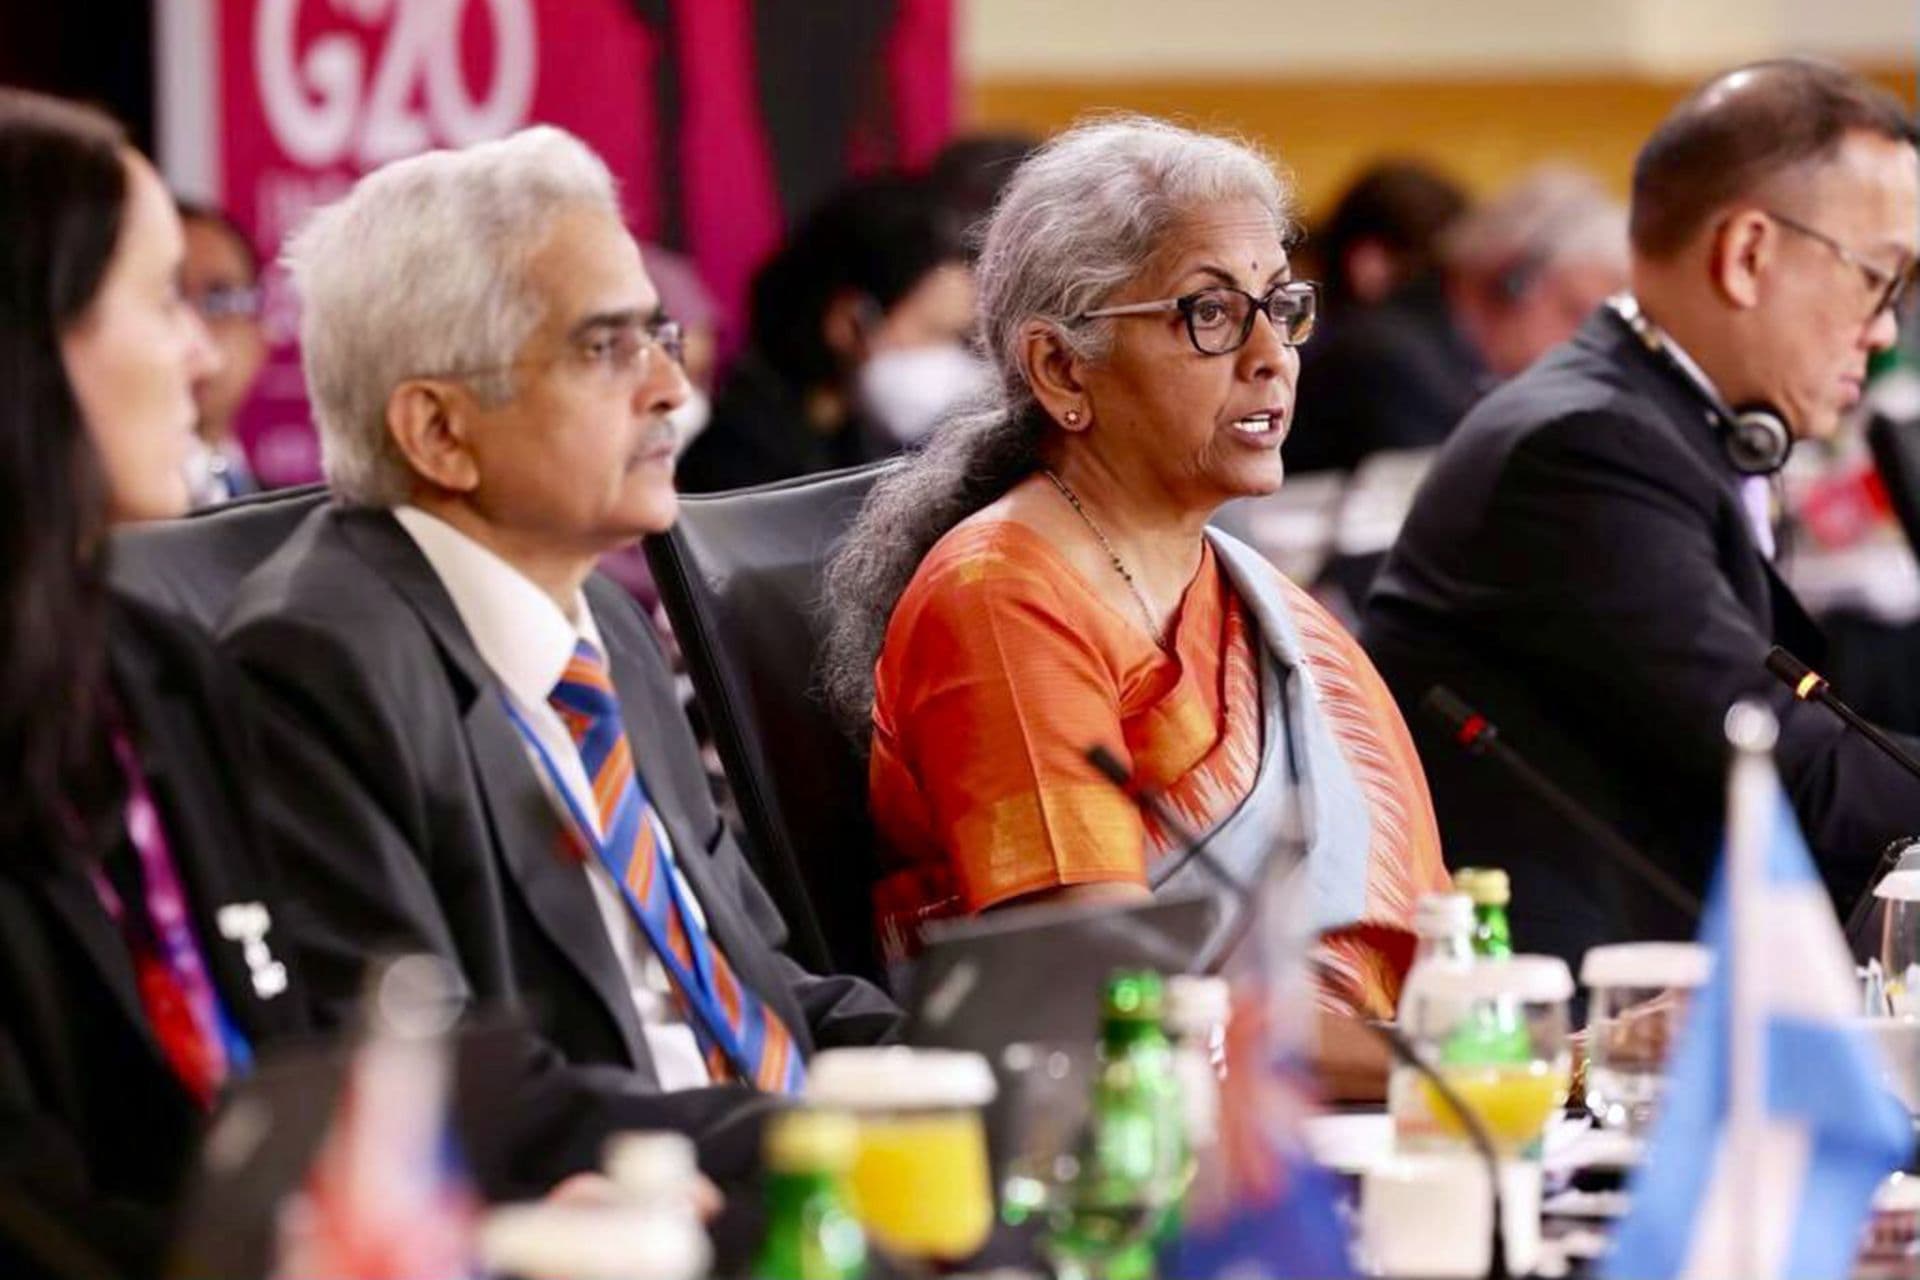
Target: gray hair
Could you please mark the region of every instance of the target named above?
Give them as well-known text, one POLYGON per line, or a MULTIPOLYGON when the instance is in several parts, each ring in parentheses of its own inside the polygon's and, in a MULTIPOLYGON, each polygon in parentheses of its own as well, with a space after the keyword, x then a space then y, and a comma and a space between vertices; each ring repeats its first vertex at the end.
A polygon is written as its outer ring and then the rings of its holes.
POLYGON ((348 503, 395 506, 408 498, 414 475, 389 433, 385 414, 392 391, 409 378, 484 370, 472 383, 484 403, 501 404, 514 393, 508 367, 544 314, 542 300, 527 286, 526 267, 559 212, 583 206, 619 213, 613 180, 604 163, 580 139, 544 125, 460 150, 431 152, 394 162, 362 178, 345 197, 315 213, 292 238, 283 257, 302 300, 301 340, 303 364, 321 439, 324 473, 337 496, 348 503))
POLYGON ((1528 277, 1561 263, 1598 263, 1626 270, 1628 254, 1627 211, 1591 174, 1565 165, 1545 165, 1535 168, 1485 202, 1469 210, 1441 236, 1440 255, 1447 268, 1472 276, 1490 276, 1518 269, 1528 277))
POLYGON ((1041 446, 1053 427, 1025 378, 1021 336, 1031 321, 1045 322, 1079 357, 1099 360, 1112 340, 1111 322, 1078 322, 1139 274, 1181 218, 1223 201, 1252 200, 1270 211, 1277 236, 1286 240, 1292 229, 1292 191, 1265 156, 1245 143, 1142 117, 1120 116, 1081 123, 1047 143, 1014 171, 988 223, 977 268, 979 346, 995 372, 991 387, 937 426, 927 444, 878 479, 827 568, 824 601, 828 624, 820 677, 829 705, 847 733, 864 747, 870 736, 874 669, 894 607, 926 553, 949 529, 998 498, 1038 467, 1041 446))

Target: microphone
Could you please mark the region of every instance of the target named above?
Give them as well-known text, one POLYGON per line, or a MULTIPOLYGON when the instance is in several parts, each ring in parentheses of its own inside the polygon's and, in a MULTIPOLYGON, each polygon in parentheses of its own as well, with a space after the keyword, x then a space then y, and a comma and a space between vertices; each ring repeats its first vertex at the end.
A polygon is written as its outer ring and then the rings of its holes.
POLYGON ((1491 758, 1613 860, 1691 920, 1697 920, 1702 907, 1699 898, 1533 766, 1499 737, 1498 730, 1488 719, 1444 685, 1434 685, 1421 701, 1422 710, 1471 755, 1491 758))
POLYGON ((1140 805, 1182 848, 1173 864, 1159 876, 1153 887, 1157 888, 1189 862, 1197 862, 1227 893, 1234 912, 1234 923, 1219 941, 1200 951, 1187 965, 1188 973, 1213 974, 1243 939, 1253 920, 1252 886, 1241 882, 1207 848, 1212 833, 1198 834, 1176 813, 1158 789, 1138 784, 1126 766, 1107 748, 1097 744, 1085 749, 1085 759, 1112 785, 1140 805))
MULTIPOLYGON (((1117 789, 1140 804, 1183 848, 1174 869, 1196 860, 1230 893, 1238 917, 1222 941, 1196 957, 1187 970, 1196 973, 1214 973, 1245 937, 1255 919, 1254 886, 1238 881, 1207 848, 1211 833, 1200 835, 1185 823, 1157 789, 1138 784, 1124 764, 1104 745, 1094 744, 1083 752, 1089 764, 1117 789)), ((1509 1280, 1498 1153, 1479 1115, 1432 1064, 1423 1059, 1394 1024, 1362 1018, 1354 1022, 1383 1045, 1393 1059, 1411 1069, 1428 1083, 1461 1123, 1488 1175, 1492 1218, 1488 1280, 1509 1280)), ((1288 731, 1289 781, 1300 804, 1300 775, 1292 754, 1292 733, 1288 731)), ((1291 840, 1289 852, 1295 862, 1304 861, 1306 850, 1302 841, 1291 840)), ((1319 961, 1307 959, 1316 976, 1338 978, 1319 961)))
POLYGON ((1920 778, 1920 761, 1888 735, 1832 693, 1828 681, 1783 647, 1775 645, 1768 653, 1764 661, 1765 667, 1792 690, 1796 700, 1823 705, 1844 723, 1871 743, 1881 752, 1916 778, 1920 778))

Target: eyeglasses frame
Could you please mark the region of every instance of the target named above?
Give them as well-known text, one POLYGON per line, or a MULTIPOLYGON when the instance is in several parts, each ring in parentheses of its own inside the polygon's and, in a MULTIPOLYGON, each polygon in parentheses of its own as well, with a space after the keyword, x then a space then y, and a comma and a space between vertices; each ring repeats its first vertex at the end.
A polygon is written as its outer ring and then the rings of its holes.
MULTIPOLYGON (((650 371, 651 355, 656 349, 684 369, 685 334, 681 321, 665 317, 642 322, 638 327, 644 341, 634 378, 636 382, 644 379, 650 371)), ((416 379, 454 381, 496 376, 523 368, 533 368, 557 363, 567 356, 556 356, 517 360, 501 365, 431 372, 412 375, 416 379)), ((582 354, 577 349, 570 354, 582 354)))
POLYGON ((1083 312, 1075 318, 1075 323, 1112 317, 1164 314, 1177 312, 1183 317, 1191 345, 1202 355, 1227 355, 1242 349, 1250 339, 1256 318, 1263 312, 1284 346, 1297 348, 1310 338, 1318 320, 1318 286, 1312 281, 1292 280, 1277 284, 1262 297, 1230 285, 1211 285, 1174 298, 1099 308, 1083 312), (1236 294, 1246 299, 1250 305, 1239 335, 1232 345, 1218 351, 1211 351, 1200 345, 1192 311, 1203 295, 1222 292, 1236 294), (1272 307, 1282 296, 1294 299, 1304 299, 1308 310, 1306 332, 1297 339, 1288 338, 1288 326, 1274 315, 1272 307))
POLYGON ((1915 283, 1916 275, 1920 275, 1920 259, 1910 260, 1902 270, 1891 273, 1865 259, 1833 237, 1792 217, 1770 209, 1761 209, 1763 215, 1788 229, 1825 247, 1841 262, 1859 272, 1875 295, 1877 301, 1867 317, 1870 321, 1890 309, 1897 309, 1915 283))

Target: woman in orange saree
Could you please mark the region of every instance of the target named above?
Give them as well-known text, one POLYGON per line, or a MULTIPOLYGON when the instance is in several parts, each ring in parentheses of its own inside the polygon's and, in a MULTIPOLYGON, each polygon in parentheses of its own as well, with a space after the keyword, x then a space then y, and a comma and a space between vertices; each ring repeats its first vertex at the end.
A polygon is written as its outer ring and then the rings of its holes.
POLYGON ((1000 374, 995 395, 936 429, 927 446, 877 483, 829 567, 826 690, 850 725, 865 725, 870 743, 870 802, 882 850, 876 905, 884 943, 895 956, 911 952, 925 921, 1021 902, 1140 898, 1158 887, 1180 841, 1086 762, 1087 748, 1103 745, 1191 827, 1253 849, 1238 878, 1256 877, 1277 830, 1303 833, 1302 914, 1322 936, 1320 1002, 1332 1019, 1391 1015, 1410 948, 1413 899, 1446 883, 1429 799, 1409 737, 1385 688, 1348 633, 1247 547, 1207 526, 1223 502, 1277 489, 1301 342, 1313 326, 1314 287, 1290 277, 1286 190, 1265 160, 1239 144, 1150 121, 1122 119, 1076 128, 1042 149, 1014 175, 989 227, 979 268, 983 347, 1000 374))

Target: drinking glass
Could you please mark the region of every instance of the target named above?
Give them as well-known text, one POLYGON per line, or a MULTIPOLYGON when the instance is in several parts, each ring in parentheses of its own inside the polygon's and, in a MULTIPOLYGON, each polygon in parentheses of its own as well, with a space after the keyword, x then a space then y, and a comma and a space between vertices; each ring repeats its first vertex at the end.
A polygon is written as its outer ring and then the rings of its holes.
POLYGON ((993 1202, 981 1109, 996 1093, 992 1072, 981 1055, 954 1051, 889 1047, 829 1050, 817 1055, 809 1069, 807 1102, 848 1112, 858 1121, 858 1148, 848 1182, 854 1211, 872 1240, 892 1255, 929 1264, 960 1262, 985 1245, 993 1225, 993 1202))
MULTIPOLYGON (((1501 1155, 1526 1157, 1536 1154, 1548 1120, 1568 1096, 1571 1061, 1568 1033, 1568 1003, 1574 986, 1565 963, 1554 957, 1522 955, 1436 969, 1403 1001, 1402 1026, 1417 1053, 1441 1075, 1476 1117, 1501 1155)), ((1470 1141, 1468 1125, 1429 1082, 1401 1065, 1396 1071, 1414 1076, 1399 1083, 1419 1096, 1430 1124, 1401 1134, 1403 1148, 1456 1151, 1470 1141)))
POLYGON ((1711 953, 1693 943, 1647 942, 1594 947, 1583 958, 1581 980, 1590 990, 1585 1107, 1602 1127, 1642 1138, 1648 1130, 1664 1089, 1668 1064, 1695 991, 1704 984, 1710 969, 1711 953))

